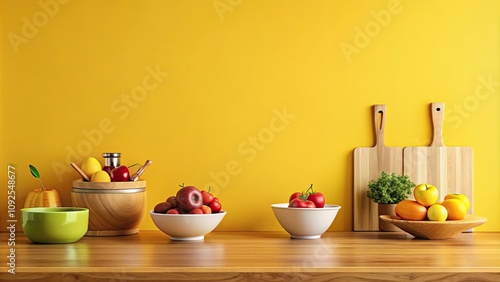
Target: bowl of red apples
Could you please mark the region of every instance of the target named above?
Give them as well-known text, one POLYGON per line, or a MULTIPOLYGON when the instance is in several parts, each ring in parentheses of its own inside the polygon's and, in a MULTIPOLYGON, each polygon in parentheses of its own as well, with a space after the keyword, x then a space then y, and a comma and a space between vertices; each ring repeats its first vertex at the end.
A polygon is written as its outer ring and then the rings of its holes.
POLYGON ((175 195, 170 196, 163 202, 158 203, 150 213, 152 220, 158 229, 169 236, 171 240, 191 241, 196 240, 204 240, 205 236, 214 230, 220 223, 226 214, 219 200, 210 192, 205 190, 201 191, 194 186, 186 186, 182 185, 175 195))

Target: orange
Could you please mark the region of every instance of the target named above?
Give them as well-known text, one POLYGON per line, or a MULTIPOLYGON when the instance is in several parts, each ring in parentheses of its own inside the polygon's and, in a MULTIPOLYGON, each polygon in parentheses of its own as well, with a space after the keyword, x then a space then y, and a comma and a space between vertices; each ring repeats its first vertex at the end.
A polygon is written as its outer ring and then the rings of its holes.
POLYGON ((440 204, 442 205, 447 209, 448 213, 447 221, 448 220, 459 220, 463 219, 466 215, 467 211, 465 203, 461 200, 457 199, 446 199, 440 204))
POLYGON ((420 204, 416 201, 412 200, 403 200, 396 205, 395 210, 396 214, 400 217, 405 220, 415 220, 419 221, 425 219, 427 214, 427 208, 420 204))
POLYGON ((451 194, 447 194, 444 198, 444 200, 449 199, 457 199, 461 200, 465 203, 467 211, 469 210, 470 206, 470 202, 466 195, 462 194, 455 193, 451 194))

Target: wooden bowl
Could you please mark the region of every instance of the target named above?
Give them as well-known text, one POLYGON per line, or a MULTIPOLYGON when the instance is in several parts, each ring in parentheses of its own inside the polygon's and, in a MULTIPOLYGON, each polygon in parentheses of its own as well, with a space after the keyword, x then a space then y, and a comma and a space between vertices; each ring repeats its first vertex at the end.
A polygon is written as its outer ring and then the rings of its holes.
POLYGON ((404 231, 418 238, 427 239, 449 239, 467 230, 481 225, 486 222, 486 218, 472 215, 467 215, 463 220, 437 221, 416 221, 397 219, 387 215, 381 215, 380 219, 387 222, 390 222, 404 231))
POLYGON ((73 206, 78 207, 84 207, 89 209, 89 227, 86 236, 107 236, 126 235, 138 233, 146 214, 146 181, 110 182, 87 182, 80 180, 73 181, 72 188, 71 198, 73 206))

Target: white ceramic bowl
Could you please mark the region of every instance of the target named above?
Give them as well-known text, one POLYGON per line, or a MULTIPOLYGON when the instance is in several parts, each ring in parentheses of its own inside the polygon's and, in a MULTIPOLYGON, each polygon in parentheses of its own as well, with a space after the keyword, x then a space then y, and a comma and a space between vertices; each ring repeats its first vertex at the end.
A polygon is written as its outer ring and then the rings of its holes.
POLYGON ((218 213, 208 214, 166 214, 156 213, 151 209, 150 214, 154 223, 159 230, 170 236, 172 240, 203 240, 205 235, 213 231, 223 219, 227 212, 223 211, 218 213))
POLYGON ((292 238, 303 239, 315 239, 320 238, 323 233, 330 227, 341 207, 338 205, 326 204, 324 208, 289 208, 287 203, 281 203, 277 204, 272 204, 271 206, 277 219, 283 228, 290 234, 292 238))

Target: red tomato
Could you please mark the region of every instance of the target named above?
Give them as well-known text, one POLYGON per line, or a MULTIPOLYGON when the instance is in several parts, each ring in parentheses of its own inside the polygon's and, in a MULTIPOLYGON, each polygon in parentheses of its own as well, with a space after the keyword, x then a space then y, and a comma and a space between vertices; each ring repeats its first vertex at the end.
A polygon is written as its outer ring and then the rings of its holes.
POLYGON ((203 204, 206 205, 210 204, 213 200, 214 198, 213 194, 212 194, 209 192, 205 190, 201 191, 201 192, 203 199, 203 204))
POLYGON ((303 193, 301 192, 296 192, 292 194, 289 199, 289 203, 294 199, 300 197, 300 195, 303 193))
POLYGON ((313 185, 312 183, 309 188, 306 191, 306 198, 314 203, 316 208, 323 208, 325 204, 325 198, 323 194, 315 191, 314 192, 313 185))
POLYGON ((318 192, 314 192, 314 193, 309 194, 308 198, 306 198, 314 203, 316 208, 323 208, 325 204, 325 198, 323 194, 318 192))
POLYGON ((209 204, 209 206, 212 211, 212 213, 219 213, 221 210, 222 206, 220 202, 219 202, 217 198, 213 198, 215 199, 209 204))
POLYGON ((314 208, 316 207, 314 203, 311 201, 306 199, 306 200, 300 197, 294 199, 290 202, 288 207, 299 208, 314 208))

